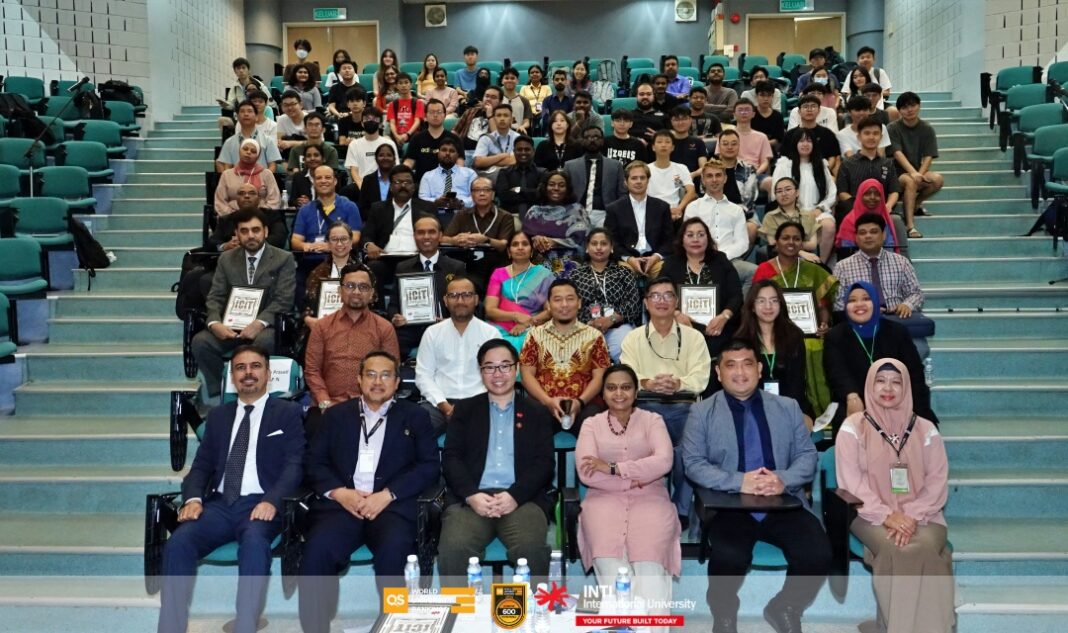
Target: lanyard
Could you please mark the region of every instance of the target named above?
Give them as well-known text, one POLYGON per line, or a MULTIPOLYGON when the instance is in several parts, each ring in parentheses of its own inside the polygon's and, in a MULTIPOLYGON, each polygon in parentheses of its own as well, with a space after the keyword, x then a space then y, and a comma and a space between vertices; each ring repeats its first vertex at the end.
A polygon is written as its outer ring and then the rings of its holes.
POLYGON ((528 262, 528 266, 521 275, 514 275, 508 280, 513 282, 513 291, 515 296, 518 297, 519 295, 519 291, 525 278, 530 271, 532 264, 528 262))
POLYGON ((386 407, 379 419, 373 426, 369 432, 367 429, 364 409, 364 405, 361 398, 360 409, 360 423, 365 445, 369 445, 371 439, 385 421, 390 407, 386 407))
POLYGON ((498 209, 494 206, 494 213, 490 222, 485 230, 481 229, 478 220, 478 211, 474 210, 472 213, 472 222, 478 234, 487 235, 487 231, 493 226, 497 219, 498 215, 498 209))
POLYGON ((607 282, 608 272, 606 267, 604 275, 604 280, 602 281, 597 272, 590 267, 596 285, 601 292, 602 298, 606 305, 608 303, 607 292, 607 282))
POLYGON ((786 288, 797 288, 798 286, 799 276, 801 265, 800 259, 797 261, 794 282, 792 286, 788 284, 784 274, 784 270, 778 256, 776 256, 776 264, 779 270, 780 275, 786 288))
POLYGON ((874 333, 873 337, 871 350, 868 349, 863 340, 858 333, 854 329, 853 331, 859 342, 860 342, 861 346, 869 360, 869 366, 874 363, 875 342, 875 338, 877 335, 878 327, 877 325, 874 333))
POLYGON ((761 353, 768 365, 769 371, 768 379, 774 379, 774 372, 776 364, 777 355, 777 351, 771 353, 770 357, 762 347, 761 353))
POLYGON ((510 152, 511 142, 511 138, 510 134, 504 136, 505 142, 503 148, 500 142, 500 136, 490 135, 490 140, 492 141, 499 151, 498 153, 505 154, 510 152))
POLYGON ((913 413, 907 428, 901 439, 899 444, 896 444, 894 440, 884 431, 869 413, 865 412, 864 416, 867 420, 881 436, 884 441, 894 450, 899 462, 900 460, 900 455, 906 443, 910 436, 915 424, 917 416, 913 413))
POLYGON ((699 285, 701 280, 701 276, 705 269, 705 265, 706 264, 702 263, 702 267, 700 271, 696 274, 696 278, 693 277, 688 265, 687 265, 686 269, 687 279, 687 285, 699 285))
POLYGON ((646 323, 645 328, 645 337, 650 348, 654 353, 655 355, 664 360, 674 360, 676 363, 681 357, 681 327, 677 321, 675 323, 675 330, 677 341, 676 357, 673 359, 662 356, 653 346, 650 335, 650 323, 646 323))
POLYGON ((411 204, 410 202, 404 206, 399 216, 394 220, 392 229, 391 233, 397 229, 403 219, 407 216, 411 209, 411 204))

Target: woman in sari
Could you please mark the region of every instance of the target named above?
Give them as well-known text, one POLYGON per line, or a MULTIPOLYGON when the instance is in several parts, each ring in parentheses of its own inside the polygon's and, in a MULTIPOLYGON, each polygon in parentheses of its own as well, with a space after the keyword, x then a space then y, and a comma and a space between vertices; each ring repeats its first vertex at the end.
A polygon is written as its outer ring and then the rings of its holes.
POLYGON ((547 260, 547 266, 555 273, 564 276, 577 267, 590 226, 584 208, 576 202, 569 178, 562 172, 548 172, 542 176, 538 189, 535 204, 529 208, 523 222, 524 231, 531 236, 532 247, 547 260))
POLYGON ((490 323, 501 331, 501 337, 508 341, 516 349, 522 349, 527 333, 531 327, 547 322, 550 318, 546 305, 549 286, 555 278, 548 268, 531 262, 534 252, 531 240, 527 234, 521 231, 512 236, 508 244, 508 254, 512 264, 496 269, 492 274, 488 283, 485 304, 485 311, 490 323))
POLYGON ((823 337, 830 327, 833 300, 837 294, 838 280, 823 267, 801 258, 800 253, 805 236, 802 224, 792 221, 788 221, 779 226, 775 235, 777 255, 758 266, 753 278, 753 284, 766 279, 772 280, 783 290, 803 289, 812 291, 816 312, 818 328, 815 337, 806 337, 804 341, 806 352, 806 395, 814 413, 819 416, 832 401, 825 374, 823 361, 824 349, 823 337))
MULTIPOLYGON (((882 185, 877 179, 869 179, 862 182, 853 201, 853 208, 846 216, 839 227, 835 244, 838 249, 849 249, 850 253, 857 249, 856 240, 856 221, 865 213, 876 213, 882 216, 886 223, 887 229, 885 238, 884 247, 899 253, 901 252, 900 244, 894 222, 885 204, 885 193, 882 185)), ((839 259, 843 259, 840 253, 839 259)))

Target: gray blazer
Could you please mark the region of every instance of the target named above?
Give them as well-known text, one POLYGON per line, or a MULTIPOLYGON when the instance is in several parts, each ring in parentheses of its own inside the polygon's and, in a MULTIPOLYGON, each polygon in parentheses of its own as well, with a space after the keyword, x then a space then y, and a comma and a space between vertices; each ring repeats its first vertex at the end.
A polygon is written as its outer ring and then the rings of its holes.
MULTIPOLYGON (((273 327, 276 313, 289 311, 293 309, 295 293, 295 274, 296 268, 294 258, 289 252, 265 243, 261 262, 257 263, 253 287, 264 288, 265 292, 258 319, 273 327)), ((246 251, 239 247, 225 252, 220 255, 209 293, 206 300, 206 316, 209 323, 222 320, 222 315, 229 297, 231 288, 235 286, 248 287, 246 251)))
MULTIPOLYGON (((691 407, 682 440, 682 452, 686 475, 694 484, 714 490, 735 493, 740 492, 743 475, 739 470, 737 436, 733 418, 723 390, 691 407)), ((777 474, 783 481, 787 493, 796 496, 808 506, 802 487, 814 480, 817 467, 817 453, 803 420, 800 408, 795 400, 758 390, 753 397, 761 397, 770 432, 777 474)))
MULTIPOLYGON (((619 161, 602 156, 601 167, 604 171, 602 175, 602 199, 605 207, 627 194, 624 184, 623 166, 619 161)), ((585 155, 568 161, 564 164, 563 169, 570 181, 577 200, 581 200, 588 186, 586 179, 587 173, 585 162, 585 155)))

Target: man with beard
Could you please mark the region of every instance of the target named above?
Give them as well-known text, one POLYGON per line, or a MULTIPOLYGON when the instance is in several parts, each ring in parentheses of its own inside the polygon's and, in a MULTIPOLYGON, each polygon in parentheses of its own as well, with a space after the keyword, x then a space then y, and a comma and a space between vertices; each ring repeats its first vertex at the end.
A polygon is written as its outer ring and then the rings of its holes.
POLYGON ((488 340, 499 338, 499 330, 474 315, 480 301, 474 281, 460 274, 452 276, 441 293, 450 318, 426 328, 419 343, 415 376, 416 385, 424 399, 422 406, 428 410, 435 431, 439 434, 444 433, 446 422, 451 419, 456 401, 477 395, 485 391, 476 357, 478 349, 488 340))
POLYGON ((471 185, 477 174, 472 169, 456 164, 461 153, 457 145, 451 138, 442 138, 438 148, 438 167, 424 174, 420 182, 418 197, 423 200, 433 202, 442 224, 447 226, 454 213, 472 204, 471 193, 471 185))
POLYGON ((415 186, 412 170, 404 165, 397 165, 389 172, 391 200, 375 203, 370 206, 361 235, 364 257, 377 280, 385 286, 392 282, 397 259, 383 256, 400 254, 405 256, 418 250, 415 228, 417 220, 422 217, 436 215, 432 203, 413 197, 415 186))
POLYGON ((357 370, 362 360, 373 351, 383 350, 397 357, 399 353, 397 334, 390 322, 369 310, 374 301, 376 284, 372 271, 359 264, 348 264, 340 272, 340 293, 342 308, 330 315, 319 319, 311 328, 305 354, 305 380, 311 395, 313 407, 309 411, 306 426, 309 438, 314 437, 322 413, 335 404, 348 401, 359 396, 361 391, 357 370))
POLYGON ((257 209, 243 209, 232 214, 236 235, 241 248, 233 248, 220 255, 206 302, 207 329, 197 333, 192 342, 192 352, 203 375, 208 399, 214 401, 220 396, 223 367, 227 353, 242 345, 250 342, 271 352, 274 347, 274 330, 275 314, 292 310, 295 288, 295 268, 293 258, 288 252, 266 243, 268 233, 266 217, 257 209), (258 306, 257 317, 238 331, 223 323, 225 309, 231 292, 236 287, 263 289, 263 294, 258 306))
POLYGON ((665 75, 659 74, 653 77, 654 103, 657 109, 666 114, 678 105, 683 101, 668 93, 669 78, 665 75))
POLYGON ((590 127, 583 132, 582 145, 585 152, 583 157, 570 160, 565 163, 563 170, 570 180, 579 202, 584 208, 592 226, 603 226, 606 207, 626 194, 622 166, 618 161, 604 157, 601 152, 604 145, 603 129, 599 127, 590 127))
POLYGON ((545 406, 560 423, 562 428, 577 436, 583 419, 602 410, 597 402, 605 371, 611 364, 607 343, 599 330, 577 320, 581 303, 575 283, 567 279, 556 279, 549 287, 547 305, 552 319, 547 323, 531 328, 520 353, 521 380, 530 397, 545 406))
POLYGON ((647 145, 651 145, 654 133, 667 127, 665 112, 654 104, 654 91, 653 84, 649 82, 641 82, 636 88, 636 99, 637 107, 633 116, 633 125, 631 131, 635 137, 643 140, 647 145))
POLYGON ((543 129, 548 129, 548 123, 550 115, 557 110, 563 110, 566 114, 572 111, 574 103, 572 98, 567 92, 568 74, 566 70, 559 68, 553 72, 552 80, 553 82, 554 93, 544 100, 542 106, 542 115, 544 119, 543 129))
POLYGON ((534 151, 533 140, 527 136, 520 136, 514 140, 513 149, 515 164, 500 171, 496 179, 495 188, 496 194, 503 208, 518 215, 521 219, 525 217, 526 212, 536 199, 538 183, 544 170, 534 165, 533 161, 534 151))
POLYGON ((664 58, 663 65, 663 74, 669 80, 666 89, 668 94, 680 100, 685 101, 690 94, 692 86, 692 78, 678 75, 679 65, 679 61, 676 55, 668 55, 664 58))
MULTIPOLYGON (((399 262, 396 267, 397 276, 405 275, 434 273, 434 299, 438 304, 438 318, 445 318, 446 314, 440 298, 448 280, 454 276, 465 272, 466 268, 464 263, 444 255, 439 250, 442 232, 441 226, 436 217, 430 216, 421 216, 414 225, 414 237, 418 252, 416 256, 399 262)), ((393 293, 389 306, 389 313, 392 324, 396 327, 400 346, 401 358, 406 359, 412 349, 418 346, 421 338, 429 324, 409 324, 400 310, 399 281, 394 287, 393 293)))
POLYGON ((721 63, 712 63, 707 72, 705 89, 708 96, 707 103, 708 110, 719 118, 721 122, 729 122, 732 116, 734 103, 738 100, 738 95, 733 88, 724 86, 725 70, 721 63))
POLYGON ((572 122, 571 140, 574 142, 580 142, 585 131, 592 127, 600 128, 603 134, 603 121, 600 115, 593 112, 592 108, 593 100, 592 96, 588 91, 580 90, 574 94, 574 104, 573 111, 568 115, 572 122))

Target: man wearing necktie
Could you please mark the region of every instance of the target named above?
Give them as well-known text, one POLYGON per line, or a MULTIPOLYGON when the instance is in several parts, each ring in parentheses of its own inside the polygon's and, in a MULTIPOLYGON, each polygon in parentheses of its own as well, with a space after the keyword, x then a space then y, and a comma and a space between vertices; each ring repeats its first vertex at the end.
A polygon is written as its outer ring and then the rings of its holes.
POLYGON ((235 212, 232 216, 239 247, 225 251, 220 255, 206 302, 207 328, 196 334, 192 341, 191 348, 203 377, 208 398, 213 401, 220 396, 222 389, 222 372, 226 355, 241 344, 253 343, 272 352, 274 348, 274 325, 276 313, 293 310, 296 281, 295 263, 291 254, 266 242, 268 231, 264 214, 259 209, 251 208, 235 212), (230 294, 234 287, 262 289, 263 295, 259 302, 255 320, 237 331, 223 323, 230 294))
POLYGON ((405 165, 397 165, 390 170, 390 199, 371 205, 365 218, 359 246, 363 250, 365 262, 375 275, 377 281, 384 286, 392 285, 395 266, 399 262, 397 255, 408 256, 417 251, 414 233, 415 223, 420 217, 437 215, 433 204, 415 197, 415 182, 413 170, 405 165))
POLYGON ((802 508, 772 512, 719 511, 703 524, 703 536, 710 543, 708 568, 709 584, 706 598, 714 619, 713 633, 737 633, 738 591, 750 566, 757 540, 780 547, 788 563, 784 588, 766 605, 763 615, 777 633, 801 633, 801 614, 816 596, 829 569, 831 558, 830 544, 816 516, 811 512, 803 488, 816 477, 817 454, 796 401, 758 389, 761 367, 751 343, 737 339, 722 349, 716 369, 723 390, 691 407, 682 442, 686 477, 696 486, 728 493, 769 497, 789 495, 802 502, 802 508))
POLYGON ((581 143, 586 155, 567 161, 562 169, 570 179, 575 192, 580 194, 579 202, 585 209, 591 225, 595 227, 603 226, 606 207, 627 194, 624 184, 623 167, 617 160, 606 158, 601 154, 604 144, 604 133, 602 127, 588 127, 582 132, 581 143))
POLYGON ((453 139, 446 137, 441 140, 438 147, 438 167, 422 175, 419 185, 418 198, 433 203, 443 225, 447 226, 454 213, 472 204, 471 193, 471 184, 477 174, 473 170, 457 164, 462 151, 453 139))
MULTIPOLYGON (((451 277, 466 273, 465 263, 442 254, 439 249, 442 233, 441 227, 436 218, 423 216, 415 222, 415 239, 418 252, 417 256, 398 262, 396 269, 396 275, 423 274, 432 273, 434 277, 434 300, 438 303, 438 319, 449 318, 440 299, 451 277)), ((387 313, 396 329, 402 358, 407 358, 411 350, 418 346, 424 332, 432 323, 409 324, 401 312, 400 297, 398 288, 399 284, 395 284, 387 313)))
POLYGON ((162 633, 185 633, 198 561, 226 543, 237 540, 239 574, 235 628, 236 633, 254 633, 263 608, 271 563, 271 543, 282 529, 282 499, 295 494, 303 477, 302 462, 305 443, 300 405, 268 396, 270 370, 268 351, 254 345, 239 346, 231 360, 231 378, 238 395, 237 400, 214 408, 208 416, 203 439, 181 487, 184 503, 178 514, 179 525, 165 545, 163 556, 163 580, 158 631, 162 633))

